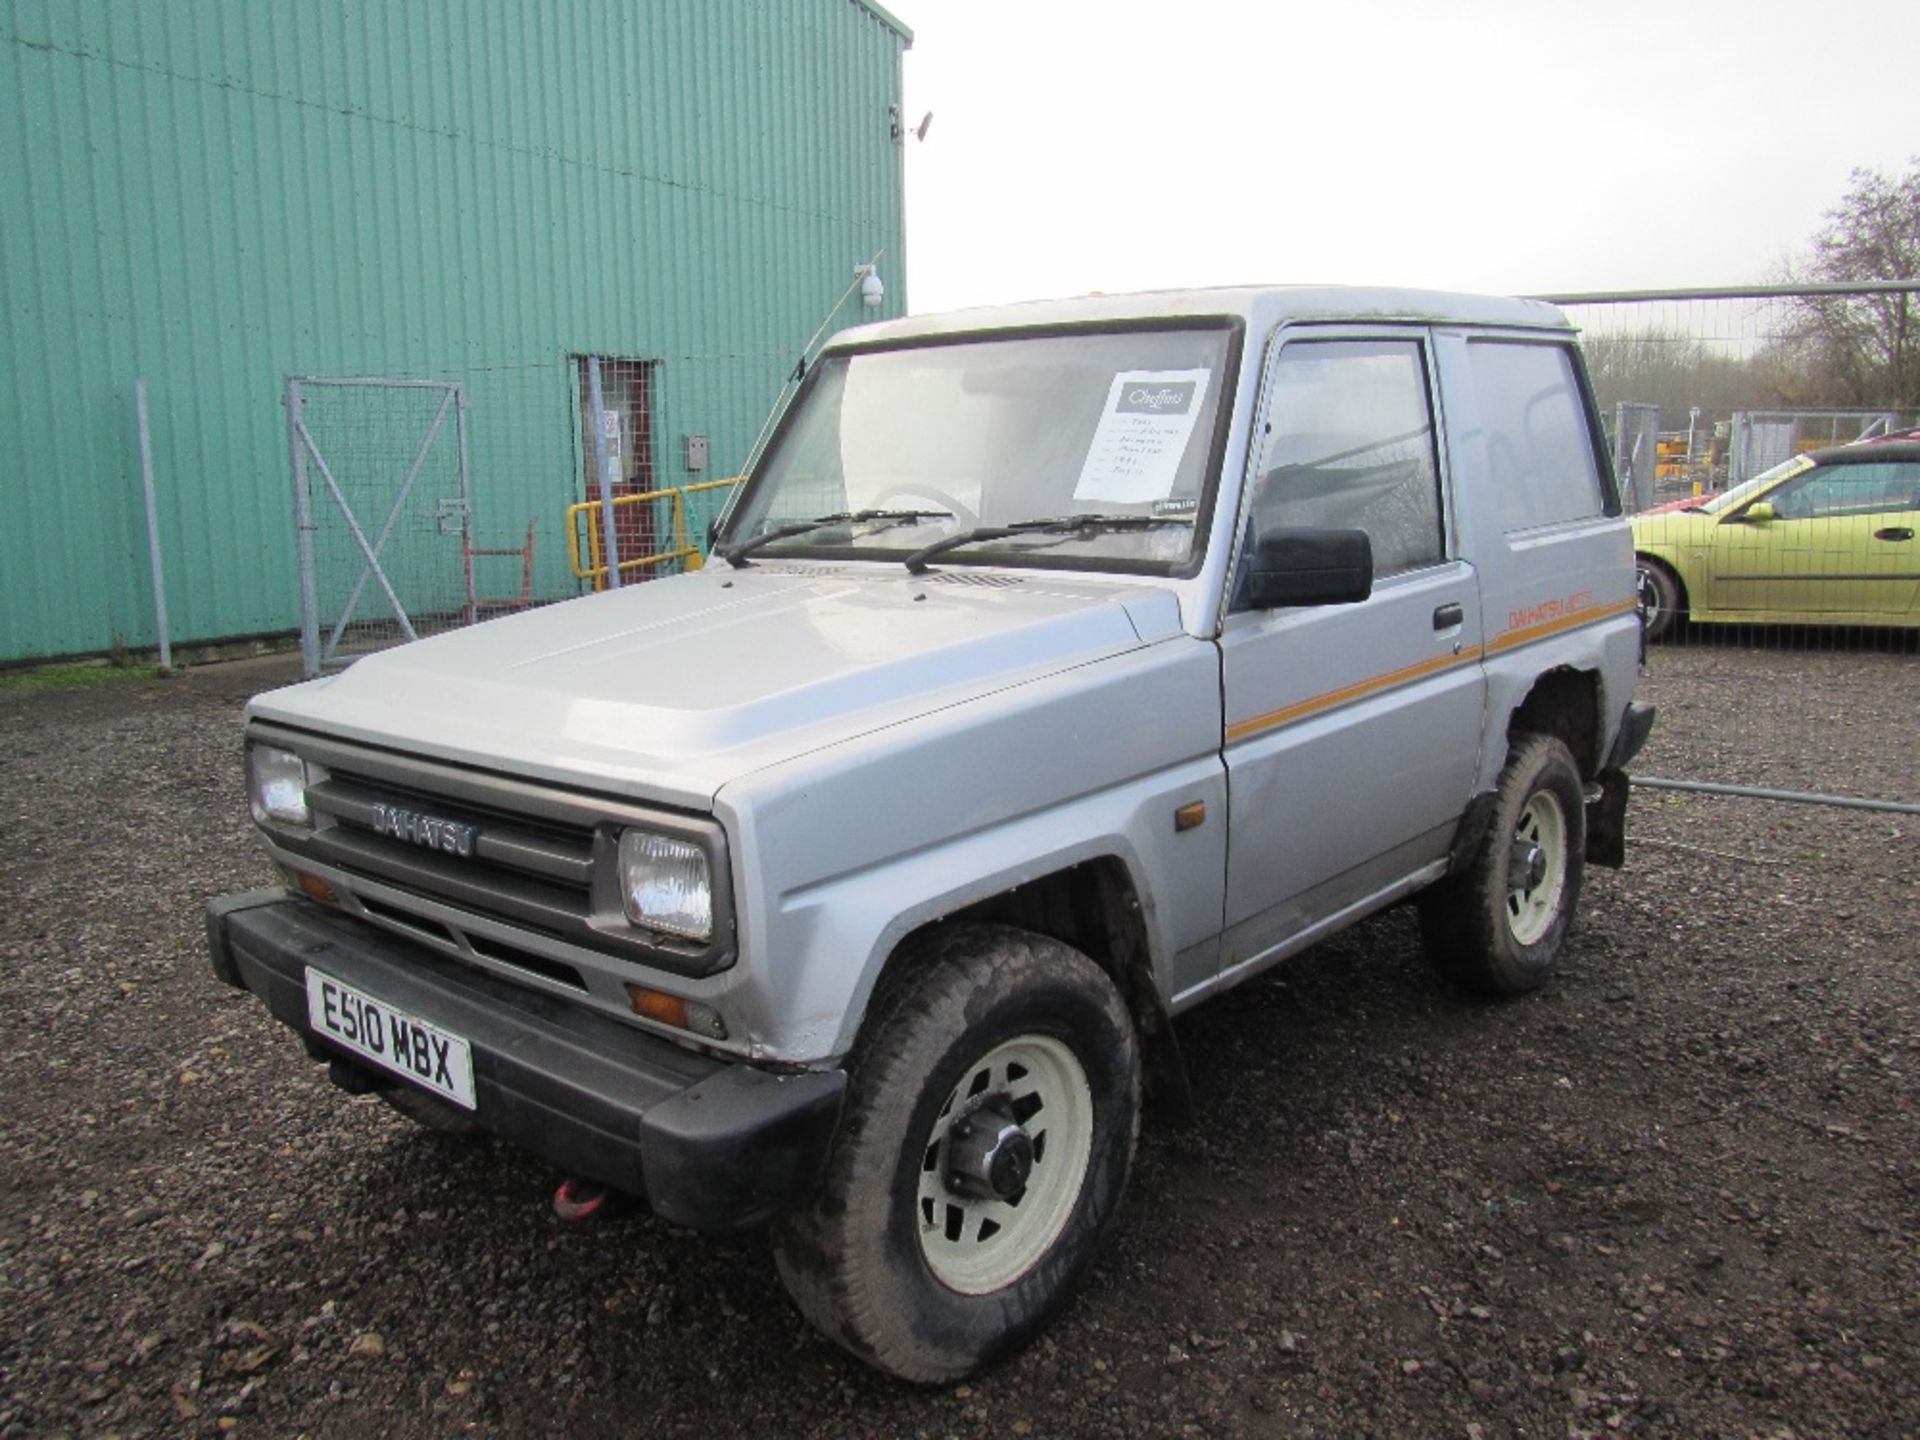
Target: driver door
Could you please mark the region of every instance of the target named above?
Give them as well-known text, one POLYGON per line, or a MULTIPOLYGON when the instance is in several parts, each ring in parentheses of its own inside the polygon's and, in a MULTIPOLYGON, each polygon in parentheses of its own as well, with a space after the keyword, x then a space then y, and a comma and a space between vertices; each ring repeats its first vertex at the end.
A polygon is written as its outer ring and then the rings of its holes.
POLYGON ((1920 582, 1920 545, 1914 538, 1920 522, 1920 464, 1875 460, 1821 464, 1786 481, 1715 526, 1710 544, 1711 588, 1707 601, 1715 610, 1789 612, 1817 621, 1826 618, 1897 620, 1911 612, 1920 582), (1751 513, 1760 503, 1772 507, 1771 517, 1755 518, 1751 513))
POLYGON ((1305 943, 1328 924, 1445 855, 1473 782, 1480 747, 1484 686, 1479 657, 1483 625, 1476 573, 1457 553, 1444 496, 1429 341, 1423 328, 1312 331, 1287 341, 1270 359, 1250 479, 1245 541, 1268 525, 1364 528, 1373 542, 1374 593, 1361 604, 1263 610, 1232 606, 1222 636, 1230 831, 1223 968, 1255 965, 1305 943))

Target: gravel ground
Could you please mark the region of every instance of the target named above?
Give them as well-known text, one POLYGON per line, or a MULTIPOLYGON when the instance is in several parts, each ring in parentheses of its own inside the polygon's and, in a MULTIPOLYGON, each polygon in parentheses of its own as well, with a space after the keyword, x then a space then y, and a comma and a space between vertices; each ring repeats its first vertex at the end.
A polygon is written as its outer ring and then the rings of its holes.
MULTIPOLYGON (((269 879, 240 799, 237 709, 245 694, 283 677, 277 660, 74 693, 0 698, 0 1435, 866 1435, 1887 1436, 1920 1434, 1919 904, 1915 818, 1639 792, 1627 872, 1592 872, 1581 924, 1553 987, 1519 1005, 1473 1004, 1432 980, 1406 911, 1378 918, 1181 1022, 1204 1114, 1191 1129, 1150 1113, 1135 1188, 1088 1292, 1036 1347, 971 1384, 920 1392, 868 1373, 810 1334, 785 1300, 759 1237, 697 1238, 638 1213, 571 1228, 551 1217, 549 1171, 500 1147, 427 1135, 370 1101, 343 1098, 254 1001, 218 986, 202 959, 201 902, 269 879)), ((1799 654, 1722 645, 1657 651, 1646 689, 1667 715, 1640 767, 1649 774, 1920 797, 1920 658, 1912 652, 1799 654)))

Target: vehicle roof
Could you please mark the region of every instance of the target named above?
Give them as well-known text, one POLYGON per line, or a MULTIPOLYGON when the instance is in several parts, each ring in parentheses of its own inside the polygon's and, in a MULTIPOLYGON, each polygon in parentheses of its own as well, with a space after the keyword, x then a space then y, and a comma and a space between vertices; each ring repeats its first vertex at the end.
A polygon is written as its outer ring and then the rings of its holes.
POLYGON ((1856 443, 1806 452, 1806 457, 1821 466, 1896 462, 1903 463, 1920 462, 1920 440, 1897 439, 1864 444, 1856 443))
POLYGON ((1236 316, 1264 326, 1290 321, 1310 323, 1388 321, 1570 331, 1570 324, 1556 307, 1541 301, 1389 287, 1305 286, 1230 287, 1104 294, 976 308, 883 321, 842 330, 829 342, 830 346, 864 345, 973 332, 1192 317, 1236 316))

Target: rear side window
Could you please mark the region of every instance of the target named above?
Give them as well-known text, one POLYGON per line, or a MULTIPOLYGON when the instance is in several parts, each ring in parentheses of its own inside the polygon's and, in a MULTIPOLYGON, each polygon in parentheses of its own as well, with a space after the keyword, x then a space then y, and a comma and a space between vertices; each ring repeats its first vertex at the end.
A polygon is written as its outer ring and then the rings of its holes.
POLYGON ((1467 347, 1483 425, 1490 470, 1506 531, 1515 531, 1591 518, 1606 512, 1606 497, 1571 352, 1565 345, 1477 340, 1467 347))
POLYGON ((1251 508, 1256 532, 1282 527, 1359 528, 1369 533, 1377 576, 1437 563, 1442 557, 1443 536, 1433 426, 1423 354, 1418 342, 1393 340, 1318 340, 1288 343, 1274 368, 1269 431, 1261 450, 1251 508))

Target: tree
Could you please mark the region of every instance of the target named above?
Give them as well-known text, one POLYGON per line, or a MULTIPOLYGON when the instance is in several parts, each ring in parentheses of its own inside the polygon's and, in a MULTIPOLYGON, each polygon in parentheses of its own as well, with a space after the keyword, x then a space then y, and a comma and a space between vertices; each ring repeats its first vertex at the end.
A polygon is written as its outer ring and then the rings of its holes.
POLYGON ((1590 331, 1583 335, 1582 346, 1601 415, 1611 419, 1617 402, 1653 403, 1661 409, 1661 429, 1685 429, 1690 409, 1698 407, 1709 413, 1777 404, 1779 396, 1756 384, 1748 362, 1681 330, 1656 325, 1637 330, 1590 331))
MULTIPOLYGON (((1920 294, 1900 292, 1853 296, 1805 296, 1795 302, 1796 322, 1788 339, 1813 383, 1808 388, 1827 403, 1864 408, 1920 409, 1920 294)), ((1811 259, 1795 278, 1820 283, 1902 280, 1920 276, 1920 157, 1913 159, 1905 174, 1890 175, 1863 167, 1851 171, 1850 189, 1825 216, 1825 225, 1813 236, 1811 259)))

